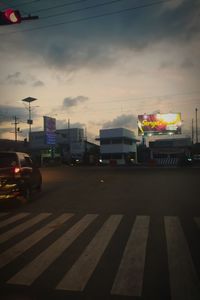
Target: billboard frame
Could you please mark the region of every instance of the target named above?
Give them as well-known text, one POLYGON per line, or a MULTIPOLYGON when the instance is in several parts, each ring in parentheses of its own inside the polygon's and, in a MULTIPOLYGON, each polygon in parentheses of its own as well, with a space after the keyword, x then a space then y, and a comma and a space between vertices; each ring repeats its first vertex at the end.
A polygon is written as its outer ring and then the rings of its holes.
POLYGON ((181 128, 182 124, 181 117, 181 113, 156 113, 152 114, 148 114, 138 115, 138 134, 139 136, 158 135, 166 135, 181 134, 181 128))

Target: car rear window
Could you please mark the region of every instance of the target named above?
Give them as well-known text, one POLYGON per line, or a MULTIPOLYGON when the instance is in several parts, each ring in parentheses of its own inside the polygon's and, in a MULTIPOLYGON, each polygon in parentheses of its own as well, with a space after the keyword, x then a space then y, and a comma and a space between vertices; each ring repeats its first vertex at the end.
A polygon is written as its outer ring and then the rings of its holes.
POLYGON ((0 153, 0 168, 10 167, 16 165, 17 163, 17 158, 16 154, 12 153, 0 153))

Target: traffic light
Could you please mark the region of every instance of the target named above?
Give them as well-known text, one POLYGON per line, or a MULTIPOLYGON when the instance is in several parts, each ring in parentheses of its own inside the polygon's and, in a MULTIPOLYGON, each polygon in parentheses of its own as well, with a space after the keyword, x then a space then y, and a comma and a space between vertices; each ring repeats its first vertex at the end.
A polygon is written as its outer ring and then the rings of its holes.
POLYGON ((9 9, 4 10, 6 11, 0 11, 0 25, 8 25, 21 23, 21 19, 22 20, 20 12, 17 10, 9 9))

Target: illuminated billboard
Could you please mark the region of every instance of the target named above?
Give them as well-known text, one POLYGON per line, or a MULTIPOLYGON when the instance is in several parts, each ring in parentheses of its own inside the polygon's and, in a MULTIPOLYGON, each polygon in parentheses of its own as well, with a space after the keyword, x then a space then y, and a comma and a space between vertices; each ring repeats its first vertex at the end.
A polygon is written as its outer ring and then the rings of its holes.
POLYGON ((56 119, 51 117, 46 116, 42 117, 44 118, 44 125, 45 139, 45 143, 49 145, 55 145, 56 143, 56 119))
POLYGON ((173 113, 163 114, 157 113, 159 114, 138 115, 138 135, 143 135, 154 134, 152 135, 161 134, 181 134, 181 114, 179 113, 173 113))

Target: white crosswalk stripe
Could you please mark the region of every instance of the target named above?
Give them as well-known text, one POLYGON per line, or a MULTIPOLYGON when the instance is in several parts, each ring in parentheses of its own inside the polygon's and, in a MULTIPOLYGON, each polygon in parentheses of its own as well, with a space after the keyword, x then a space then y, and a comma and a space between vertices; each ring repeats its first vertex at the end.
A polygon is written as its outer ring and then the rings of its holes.
POLYGON ((10 239, 20 233, 24 231, 34 225, 38 223, 46 218, 52 214, 49 213, 41 213, 35 217, 23 223, 8 231, 0 235, 0 243, 2 243, 10 239))
POLYGON ((184 300, 192 299, 191 300, 200 300, 200 289, 199 280, 196 272, 194 267, 190 252, 180 223, 177 217, 165 217, 165 226, 167 243, 168 257, 169 271, 171 291, 171 299, 175 300, 179 299, 184 300))
POLYGON ((44 251, 29 264, 26 266, 18 273, 12 278, 7 282, 14 284, 31 285, 38 276, 47 269, 48 266, 55 261, 55 259, 61 255, 72 243, 88 226, 97 216, 91 214, 84 217, 77 223, 68 231, 64 234, 44 251))
POLYGON ((131 233, 125 249, 119 269, 111 292, 112 294, 128 296, 141 296, 142 291, 143 279, 144 268, 145 262, 146 248, 148 235, 149 221, 149 217, 145 216, 137 216, 136 220, 131 233))
POLYGON ((57 289, 68 290, 78 291, 82 291, 86 285, 94 270, 97 265, 99 260, 103 253, 111 238, 113 234, 117 228, 122 218, 122 215, 114 215, 109 218, 104 224, 82 254, 77 261, 72 267, 59 284, 58 283, 57 289))
POLYGON ((63 214, 57 218, 32 234, 20 242, 16 244, 12 247, 8 249, 0 255, 0 267, 2 267, 6 265, 22 254, 45 237, 56 229, 58 225, 60 225, 65 222, 74 215, 72 214, 63 214))
POLYGON ((1 228, 8 225, 13 223, 29 215, 29 213, 21 213, 19 214, 18 214, 9 218, 5 220, 0 222, 0 228, 1 228))
MULTIPOLYGON (((65 291, 82 292, 90 283, 90 279, 94 274, 93 280, 106 280, 106 278, 98 279, 95 273, 96 268, 107 260, 107 254, 113 255, 118 262, 115 266, 109 286, 109 292, 111 296, 142 297, 144 288, 143 283, 146 275, 145 270, 145 264, 148 250, 149 235, 151 235, 150 224, 150 216, 136 216, 134 224, 126 223, 126 215, 111 215, 104 219, 104 223, 98 214, 86 214, 80 218, 71 213, 65 213, 61 214, 55 218, 51 213, 42 213, 32 216, 31 213, 20 213, 15 215, 4 215, 4 219, 0 224, 3 228, 8 225, 10 225, 7 230, 3 231, 0 235, 0 279, 1 277, 1 269, 11 270, 12 266, 10 263, 15 261, 19 256, 19 260, 23 261, 22 253, 24 254, 29 250, 27 257, 27 262, 17 270, 12 270, 12 275, 6 275, 5 284, 22 285, 30 286, 38 279, 37 284, 41 281, 40 277, 53 263, 57 264, 57 259, 66 251, 71 251, 70 246, 84 234, 89 234, 89 239, 87 244, 83 250, 78 252, 79 255, 70 267, 70 261, 66 261, 66 268, 63 264, 62 275, 58 275, 57 279, 54 283, 53 289, 65 291), (125 241, 125 246, 120 251, 122 257, 115 257, 115 248, 112 243, 120 243, 121 236, 119 234, 125 223, 129 225, 130 234, 125 241), (38 245, 40 248, 40 243, 51 233, 51 242, 47 242, 46 249, 42 244, 42 250, 35 252, 38 254, 31 253, 31 247, 38 245), (11 240, 15 238, 9 249, 5 249, 5 242, 11 240), (36 230, 28 236, 28 229, 37 224, 36 230), (67 229, 62 228, 63 224, 71 219, 73 225, 67 225, 67 229), (61 231, 57 232, 59 237, 55 238, 54 233, 59 227, 61 231), (15 243, 16 239, 22 234, 22 239, 15 243), (95 227, 98 223, 99 230, 95 233, 95 227), (71 218, 76 216, 77 220, 71 218), (18 221, 17 225, 14 224, 18 221)), ((200 284, 197 271, 194 264, 186 236, 183 230, 182 225, 178 217, 165 216, 163 219, 163 236, 166 240, 168 265, 167 273, 169 277, 171 300, 200 300, 200 284)), ((193 220, 200 231, 200 217, 194 217, 193 220)), ((55 275, 50 272, 44 274, 44 279, 47 274, 52 277, 55 275)), ((76 243, 72 246, 77 247, 76 243)), ((105 267, 109 269, 109 265, 105 267)))

